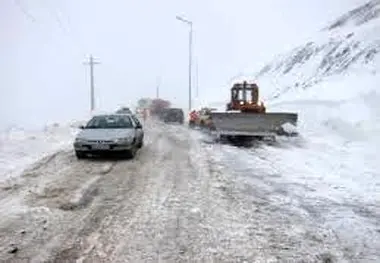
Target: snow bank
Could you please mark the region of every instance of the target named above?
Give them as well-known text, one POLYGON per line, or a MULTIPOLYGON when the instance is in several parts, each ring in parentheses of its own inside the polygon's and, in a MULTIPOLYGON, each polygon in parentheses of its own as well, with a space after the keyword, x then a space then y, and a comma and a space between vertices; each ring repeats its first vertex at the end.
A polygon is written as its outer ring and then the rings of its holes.
POLYGON ((285 175, 283 180, 289 182, 302 184, 314 190, 311 195, 333 199, 337 202, 350 202, 353 200, 359 200, 364 203, 369 204, 376 205, 380 197, 379 156, 378 158, 377 150, 380 145, 380 140, 373 141, 358 141, 348 140, 344 138, 338 138, 333 135, 326 134, 322 137, 313 139, 308 141, 306 147, 296 148, 291 145, 286 150, 274 147, 265 147, 257 152, 262 156, 268 156, 271 166, 276 168, 276 171, 280 174, 285 175))
POLYGON ((252 167, 257 170, 263 167, 263 172, 269 172, 275 170, 289 182, 305 184, 316 190, 315 194, 322 196, 329 196, 338 200, 357 199, 372 203, 380 199, 380 159, 378 152, 380 145, 380 91, 378 87, 380 76, 368 73, 359 75, 347 72, 346 75, 338 75, 328 78, 306 90, 292 90, 280 96, 267 105, 267 111, 282 111, 297 112, 299 116, 298 131, 305 141, 304 147, 296 147, 292 142, 286 143, 287 147, 265 147, 254 152, 261 157, 252 159, 252 167), (262 156, 266 156, 265 161, 261 161, 262 156), (270 167, 264 166, 270 163, 270 167))
POLYGON ((301 148, 290 142, 278 147, 265 147, 253 150, 254 156, 245 158, 245 162, 252 160, 251 167, 258 173, 267 173, 280 174, 283 181, 307 186, 314 189, 314 194, 342 201, 354 199, 373 204, 380 199, 380 159, 378 152, 380 145, 380 92, 379 88, 380 78, 380 19, 374 19, 359 26, 347 26, 342 29, 321 33, 308 43, 278 56, 254 77, 260 88, 260 96, 264 101, 268 112, 281 111, 298 113, 298 131, 305 142, 301 148))
POLYGON ((372 202, 380 199, 380 158, 377 153, 380 146, 380 92, 377 88, 380 77, 372 75, 354 75, 344 78, 338 76, 330 81, 323 82, 302 93, 298 93, 298 97, 292 97, 290 93, 280 98, 277 103, 272 105, 271 110, 289 110, 298 112, 300 116, 299 121, 299 131, 308 142, 305 148, 286 150, 271 148, 265 149, 274 159, 273 164, 284 173, 288 174, 290 180, 307 182, 309 186, 318 189, 317 193, 335 197, 339 196, 344 199, 357 199, 372 202))
POLYGON ((0 133, 0 181, 19 175, 25 168, 42 158, 59 150, 68 147, 70 147, 74 137, 78 130, 77 128, 77 124, 73 123, 61 126, 60 124, 49 125, 44 128, 45 129, 30 131, 18 128, 13 128, 7 131, 0 133))

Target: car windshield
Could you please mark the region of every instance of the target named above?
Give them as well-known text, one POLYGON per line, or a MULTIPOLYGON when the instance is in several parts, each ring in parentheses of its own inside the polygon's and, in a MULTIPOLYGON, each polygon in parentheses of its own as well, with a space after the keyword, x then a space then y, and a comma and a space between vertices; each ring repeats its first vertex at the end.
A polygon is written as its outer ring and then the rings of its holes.
POLYGON ((117 115, 106 115, 104 116, 96 116, 91 119, 87 124, 85 128, 88 129, 116 129, 129 128, 133 128, 133 125, 130 117, 129 116, 117 115))

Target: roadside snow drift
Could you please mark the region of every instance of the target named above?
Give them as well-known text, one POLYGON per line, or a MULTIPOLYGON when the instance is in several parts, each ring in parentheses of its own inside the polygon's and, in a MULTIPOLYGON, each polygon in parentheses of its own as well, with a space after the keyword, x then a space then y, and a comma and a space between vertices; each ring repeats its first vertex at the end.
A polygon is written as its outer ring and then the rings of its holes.
POLYGON ((0 133, 0 181, 6 180, 11 177, 19 175, 25 168, 42 158, 59 150, 70 146, 77 131, 77 129, 68 125, 63 126, 57 125, 52 125, 50 126, 46 126, 43 130, 31 131, 16 128, 0 133))

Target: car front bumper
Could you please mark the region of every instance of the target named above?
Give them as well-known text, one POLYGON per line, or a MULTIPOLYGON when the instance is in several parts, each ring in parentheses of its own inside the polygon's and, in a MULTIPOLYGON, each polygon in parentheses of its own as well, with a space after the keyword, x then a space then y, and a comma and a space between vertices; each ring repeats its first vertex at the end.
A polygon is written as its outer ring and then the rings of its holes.
POLYGON ((99 144, 83 142, 75 142, 73 146, 75 151, 88 152, 88 153, 93 152, 116 152, 127 151, 133 149, 133 144, 125 143, 113 143, 99 144))

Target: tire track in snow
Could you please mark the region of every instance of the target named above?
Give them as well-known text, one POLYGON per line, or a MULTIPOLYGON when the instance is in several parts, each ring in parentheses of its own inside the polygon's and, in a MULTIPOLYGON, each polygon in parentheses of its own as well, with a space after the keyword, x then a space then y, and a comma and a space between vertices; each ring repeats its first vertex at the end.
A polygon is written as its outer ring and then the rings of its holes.
POLYGON ((66 213, 65 210, 73 211, 77 209, 84 209, 90 205, 97 193, 97 183, 101 179, 100 175, 111 171, 115 163, 113 162, 104 163, 78 162, 72 152, 60 152, 52 157, 48 157, 38 164, 27 170, 21 177, 19 182, 20 186, 0 202, 0 207, 5 209, 8 208, 7 214, 2 219, 0 225, 2 234, 5 237, 0 239, 0 259, 11 259, 20 260, 28 256, 30 259, 37 255, 37 261, 41 260, 47 257, 54 246, 59 246, 64 238, 68 231, 64 229, 69 224, 76 225, 76 220, 70 221, 71 216, 66 213), (16 255, 8 254, 7 251, 8 244, 17 244, 19 251, 16 255), (9 209, 10 205, 6 200, 13 200, 15 209, 9 209))
POLYGON ((197 134, 182 127, 147 125, 147 142, 134 161, 105 163, 97 161, 76 161, 73 155, 56 158, 28 178, 30 185, 22 185, 18 193, 23 193, 25 189, 33 191, 24 195, 32 207, 26 207, 11 224, 0 224, 1 232, 14 239, 0 239, 0 259, 28 259, 32 262, 145 262, 239 262, 298 261, 315 262, 345 259, 337 238, 323 226, 314 223, 290 195, 292 185, 285 185, 281 188, 275 188, 281 184, 277 180, 284 176, 271 163, 271 159, 266 156, 258 158, 245 153, 241 160, 243 151, 217 145, 200 144, 197 134), (75 203, 80 203, 81 197, 89 194, 92 200, 80 209, 59 210, 60 199, 75 203), (20 250, 15 257, 6 253, 7 242, 14 242, 20 246, 20 250), (254 159, 261 168, 254 168, 246 163, 247 159, 254 159), (26 234, 17 233, 27 223, 26 234), (93 189, 97 189, 96 195, 91 196, 93 189), (47 196, 40 198, 41 193, 47 196))
MULTIPOLYGON (((221 220, 222 213, 229 213, 226 199, 220 198, 221 192, 214 185, 217 179, 209 175, 209 171, 215 169, 210 167, 207 156, 201 153, 202 149, 197 145, 197 141, 191 139, 190 133, 180 129, 167 127, 165 132, 159 127, 154 133, 155 140, 144 157, 144 164, 133 177, 133 186, 126 191, 124 189, 119 193, 122 198, 118 204, 115 213, 111 213, 93 232, 81 236, 81 244, 88 244, 75 252, 65 252, 65 257, 56 258, 61 260, 66 259, 75 260, 80 253, 80 262, 102 262, 181 261, 216 261, 223 262, 235 260, 238 249, 231 244, 236 237, 235 233, 225 233, 225 220, 221 220), (219 210, 220 205, 226 210, 219 210)), ((117 173, 118 165, 113 172, 117 173)), ((125 185, 124 181, 117 185, 125 185)))
MULTIPOLYGON (((144 164, 136 177, 136 184, 134 185, 132 195, 128 197, 128 202, 123 203, 119 213, 114 216, 107 226, 103 226, 100 230, 101 234, 95 235, 99 237, 97 244, 98 247, 105 247, 104 244, 108 244, 106 250, 99 254, 99 249, 94 249, 90 255, 87 255, 87 259, 96 260, 107 260, 107 262, 124 262, 130 260, 134 261, 145 258, 156 257, 158 256, 160 248, 165 246, 165 244, 155 244, 153 249, 151 246, 155 243, 152 235, 156 234, 167 227, 165 222, 167 215, 164 210, 166 206, 172 207, 179 205, 176 198, 173 193, 178 186, 178 180, 171 178, 176 172, 181 175, 180 171, 171 171, 169 166, 173 160, 174 155, 179 152, 173 152, 173 142, 160 132, 155 136, 155 145, 149 149, 149 155, 144 160, 144 164), (144 250, 146 255, 140 255, 144 250), (152 250, 153 255, 148 253, 152 250), (112 232, 107 234, 104 232, 112 232)), ((162 234, 172 235, 168 241, 172 240, 178 232, 171 229, 166 229, 162 234)))
POLYGON ((151 161, 153 156, 150 154, 152 142, 156 139, 151 137, 148 132, 146 135, 146 144, 137 155, 136 159, 129 162, 122 162, 115 166, 111 174, 107 175, 100 185, 99 198, 96 208, 90 211, 86 218, 86 223, 83 224, 82 228, 67 241, 65 247, 56 253, 54 257, 54 262, 68 261, 89 262, 106 262, 112 252, 120 241, 119 239, 125 231, 123 226, 135 218, 135 211, 139 208, 140 200, 149 189, 146 189, 146 176, 139 169, 151 161))

